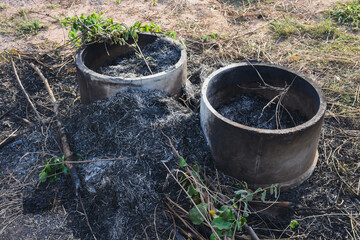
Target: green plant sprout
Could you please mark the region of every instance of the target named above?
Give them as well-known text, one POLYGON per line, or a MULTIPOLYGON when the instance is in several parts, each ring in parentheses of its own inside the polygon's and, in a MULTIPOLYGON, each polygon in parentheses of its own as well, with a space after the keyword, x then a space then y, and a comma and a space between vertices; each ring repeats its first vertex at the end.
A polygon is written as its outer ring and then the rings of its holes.
MULTIPOLYGON (((65 163, 65 156, 64 154, 60 157, 55 157, 45 160, 45 165, 43 169, 39 175, 39 179, 41 182, 45 182, 49 179, 49 182, 53 182, 58 179, 59 175, 62 173, 66 175, 70 173, 65 163)), ((75 153, 75 160, 81 159, 82 155, 77 153, 76 155, 75 153)))
POLYGON ((54 182, 58 177, 60 173, 64 173, 65 175, 69 173, 68 169, 65 164, 65 156, 64 154, 60 157, 54 157, 50 159, 45 160, 45 166, 39 175, 39 180, 42 182, 46 182, 48 179, 50 182, 54 182))
POLYGON ((289 226, 290 226, 291 230, 292 229, 296 228, 299 224, 298 221, 294 220, 292 220, 289 226))

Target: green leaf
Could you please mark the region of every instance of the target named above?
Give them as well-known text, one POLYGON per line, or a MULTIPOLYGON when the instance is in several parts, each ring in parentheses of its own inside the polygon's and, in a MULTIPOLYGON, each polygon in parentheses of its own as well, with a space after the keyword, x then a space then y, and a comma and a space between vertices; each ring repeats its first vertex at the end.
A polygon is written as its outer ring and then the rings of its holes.
MULTIPOLYGON (((215 230, 217 234, 220 238, 223 238, 224 236, 225 235, 221 232, 223 231, 217 230, 215 230)), ((218 240, 218 239, 215 234, 216 233, 212 233, 210 236, 210 240, 218 240)))
POLYGON ((244 226, 247 221, 248 220, 244 217, 241 217, 237 222, 237 227, 238 231, 241 231, 242 227, 244 226))
POLYGON ((210 236, 210 240, 218 240, 218 239, 215 234, 216 233, 212 233, 210 236))
MULTIPOLYGON (((189 217, 193 224, 196 225, 200 225, 205 220, 201 215, 196 207, 194 206, 189 212, 189 217)), ((205 216, 206 216, 207 211, 208 207, 208 204, 204 203, 201 203, 197 205, 197 206, 204 217, 205 216)))
POLYGON ((298 221, 294 220, 292 220, 290 224, 291 229, 293 229, 299 225, 298 221))
POLYGON ((62 171, 65 175, 69 174, 68 168, 64 165, 66 164, 62 164, 62 171))
POLYGON ((262 202, 265 202, 266 192, 266 190, 265 190, 261 193, 261 197, 260 198, 262 202))
POLYGON ((39 175, 39 179, 41 182, 45 182, 47 178, 47 173, 44 171, 42 171, 39 175))
POLYGON ((232 223, 224 220, 222 217, 216 217, 218 218, 214 218, 211 224, 211 227, 212 225, 215 229, 222 230, 230 230, 232 226, 232 223))
POLYGON ((236 220, 235 213, 233 209, 226 205, 222 205, 224 206, 221 206, 220 210, 218 210, 218 212, 219 216, 223 218, 224 220, 229 221, 231 222, 236 220))
POLYGON ((188 191, 188 193, 194 201, 198 199, 199 197, 199 193, 195 188, 193 185, 190 185, 188 188, 187 193, 188 191))
POLYGON ((180 156, 179 159, 179 167, 187 167, 188 165, 184 158, 180 156))

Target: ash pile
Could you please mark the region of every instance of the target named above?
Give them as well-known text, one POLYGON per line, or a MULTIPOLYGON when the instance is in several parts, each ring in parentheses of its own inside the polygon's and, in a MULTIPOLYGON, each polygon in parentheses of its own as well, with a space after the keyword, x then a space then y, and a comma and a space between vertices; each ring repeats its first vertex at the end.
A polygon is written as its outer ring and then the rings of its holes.
POLYGON ((155 239, 157 234, 162 239, 168 239, 169 234, 165 231, 172 223, 171 218, 165 214, 164 199, 166 195, 178 194, 179 186, 171 185, 164 188, 164 184, 168 173, 163 162, 171 169, 177 167, 178 161, 173 153, 166 136, 171 138, 174 146, 180 154, 189 162, 205 163, 210 161, 210 152, 202 133, 199 122, 199 114, 192 111, 161 91, 134 89, 127 88, 121 91, 108 100, 99 101, 91 104, 76 107, 68 117, 65 127, 73 152, 83 154, 85 160, 93 160, 109 158, 119 158, 119 160, 94 162, 82 164, 77 166, 83 185, 83 196, 89 220, 98 239, 155 239), (154 225, 156 220, 156 230, 154 225))

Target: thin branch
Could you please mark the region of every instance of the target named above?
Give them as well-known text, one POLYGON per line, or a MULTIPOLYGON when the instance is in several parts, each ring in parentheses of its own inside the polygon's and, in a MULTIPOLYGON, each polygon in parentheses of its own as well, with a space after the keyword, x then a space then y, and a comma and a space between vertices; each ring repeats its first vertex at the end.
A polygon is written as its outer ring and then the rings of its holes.
POLYGON ((87 213, 86 212, 85 208, 83 204, 81 196, 79 194, 79 197, 80 203, 84 213, 87 224, 91 232, 94 239, 97 240, 97 239, 90 224, 87 213))
POLYGON ((12 65, 12 67, 18 83, 21 89, 26 97, 27 100, 30 105, 34 111, 36 115, 40 121, 44 126, 46 126, 45 122, 41 116, 40 115, 35 106, 32 102, 24 87, 23 86, 21 81, 18 75, 15 64, 11 56, 10 58, 12 65))
POLYGON ((30 65, 37 73, 43 81, 46 88, 53 104, 53 105, 55 116, 57 120, 57 125, 60 137, 61 142, 62 150, 65 156, 65 163, 70 173, 75 186, 75 190, 76 196, 79 196, 79 192, 81 188, 80 181, 80 180, 76 171, 75 167, 72 165, 71 160, 73 153, 71 152, 69 144, 63 127, 61 121, 58 111, 58 107, 57 102, 47 80, 41 72, 39 68, 37 67, 32 63, 30 63, 30 65))
POLYGON ((169 173, 175 181, 180 187, 183 191, 188 197, 200 215, 208 225, 211 229, 214 234, 218 240, 222 240, 221 239, 206 217, 205 217, 197 205, 189 194, 186 190, 173 174, 171 170, 167 167, 167 166, 163 161, 163 164, 169 173))
POLYGON ((247 231, 251 237, 252 240, 260 240, 259 238, 252 228, 250 226, 249 227, 247 223, 245 223, 244 226, 247 231))

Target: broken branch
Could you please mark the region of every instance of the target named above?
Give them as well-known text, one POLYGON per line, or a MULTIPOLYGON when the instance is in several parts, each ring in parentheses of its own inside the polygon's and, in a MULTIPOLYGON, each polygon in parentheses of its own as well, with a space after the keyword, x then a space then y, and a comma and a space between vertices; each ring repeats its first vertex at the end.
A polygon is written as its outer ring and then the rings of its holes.
POLYGON ((79 190, 81 189, 80 180, 76 171, 75 167, 72 165, 71 160, 73 153, 71 152, 69 144, 63 127, 61 121, 58 111, 58 107, 56 99, 49 85, 48 81, 44 76, 38 67, 36 66, 32 63, 30 63, 30 66, 35 70, 42 80, 50 96, 54 111, 56 119, 57 119, 57 125, 60 137, 61 142, 62 150, 65 156, 65 163, 67 167, 69 170, 71 176, 74 183, 76 196, 78 197, 79 195, 79 190))
POLYGON ((18 75, 15 64, 11 56, 10 58, 12 65, 12 67, 18 83, 21 89, 26 97, 27 100, 30 105, 34 111, 36 115, 40 121, 44 126, 46 126, 45 122, 41 116, 40 115, 35 106, 32 102, 24 87, 23 86, 21 81, 18 75))

